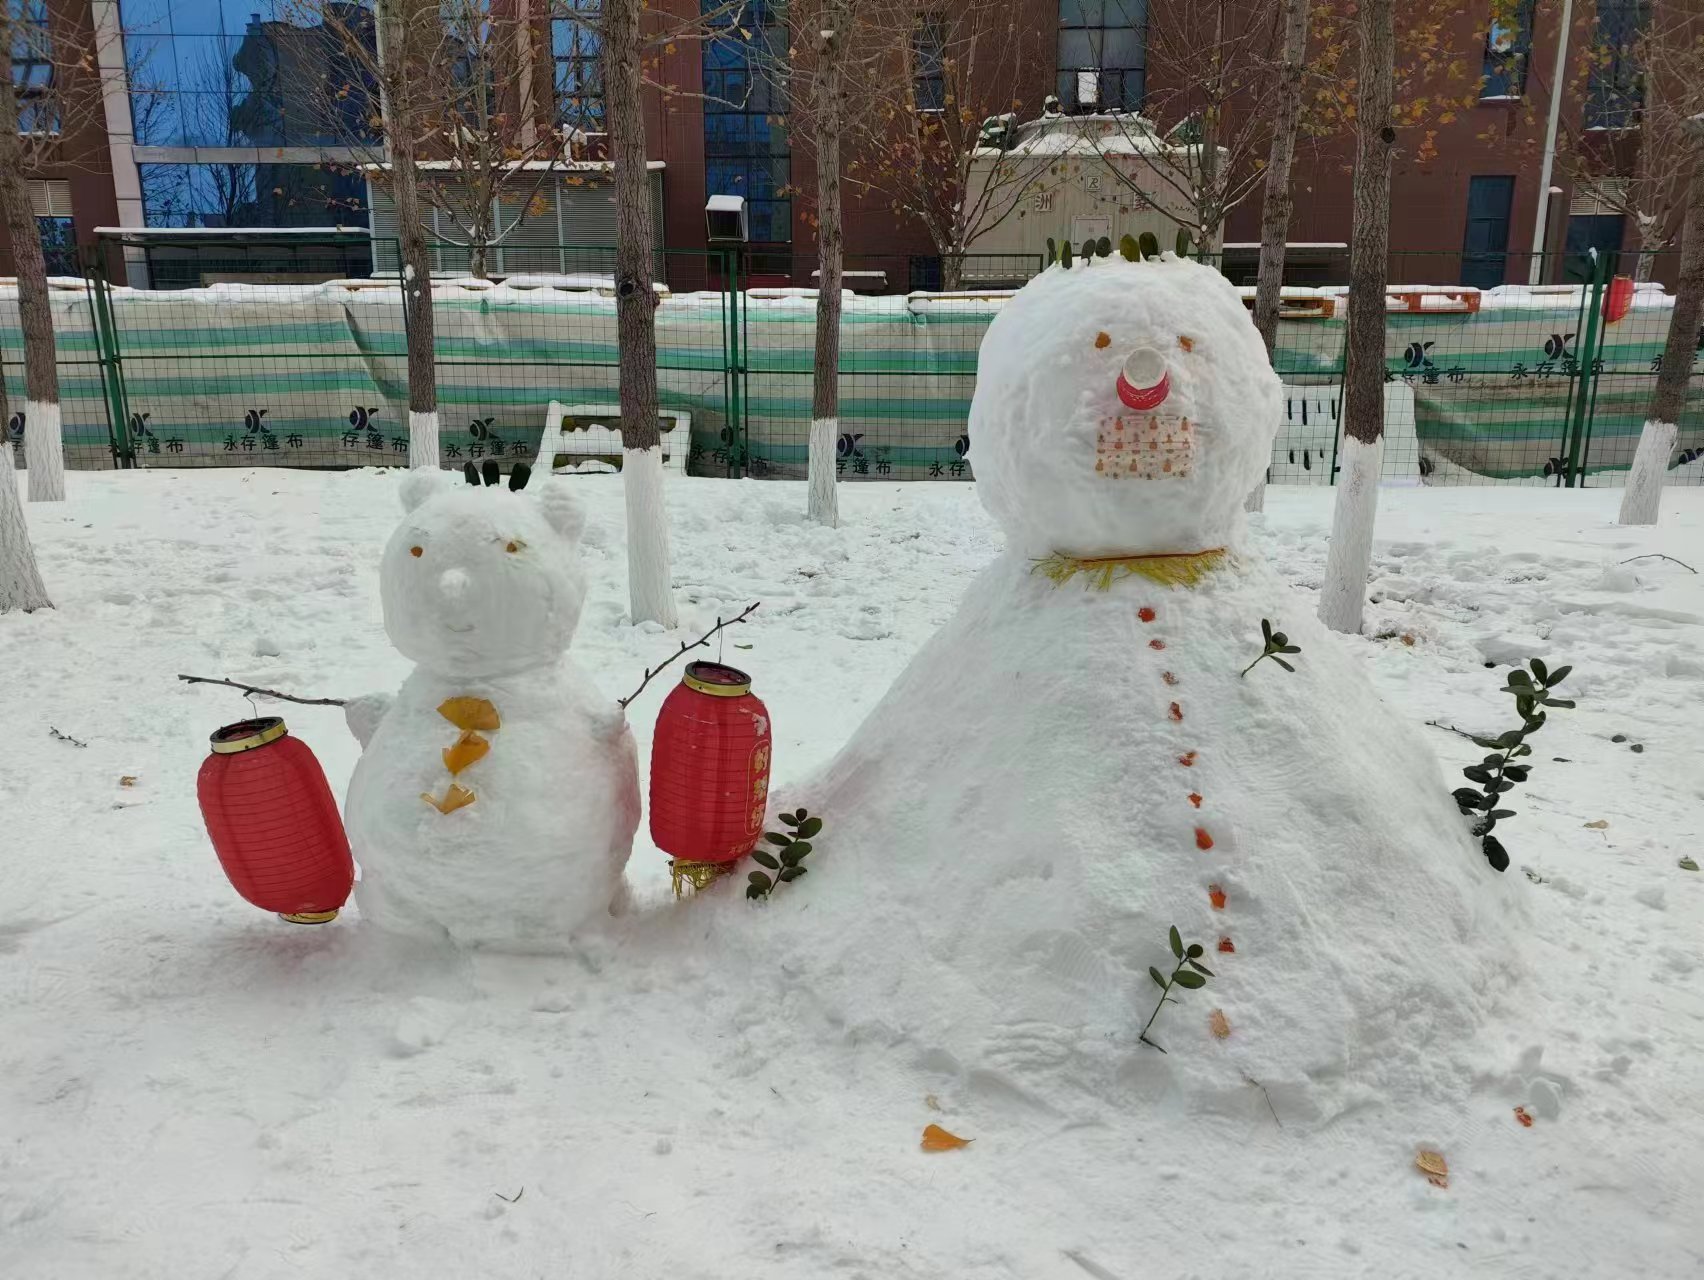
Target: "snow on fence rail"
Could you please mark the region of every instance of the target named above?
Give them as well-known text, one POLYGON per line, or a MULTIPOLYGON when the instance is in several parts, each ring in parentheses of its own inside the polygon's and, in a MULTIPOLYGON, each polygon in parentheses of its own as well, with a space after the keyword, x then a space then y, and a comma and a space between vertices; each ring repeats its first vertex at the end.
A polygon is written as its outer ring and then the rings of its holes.
MULTIPOLYGON (((127 428, 142 465, 282 465, 339 467, 399 463, 406 457, 405 347, 399 294, 393 281, 363 280, 289 286, 228 284, 178 291, 110 290, 111 338, 99 334, 84 282, 65 280, 52 293, 62 370, 68 462, 81 468, 113 465, 112 383, 122 385, 127 428)), ((1624 315, 1600 326, 1592 354, 1583 352, 1590 289, 1508 287, 1481 294, 1477 311, 1397 308, 1388 316, 1387 377, 1408 389, 1399 401, 1404 420, 1385 455, 1389 475, 1438 483, 1551 482, 1573 453, 1585 473, 1622 469, 1630 462, 1666 335, 1671 302, 1657 287, 1638 289, 1624 315)), ((532 455, 548 404, 610 400, 617 381, 615 307, 608 281, 596 275, 439 283, 436 287, 444 461, 532 455)), ((660 294, 657 321, 662 405, 692 419, 691 469, 702 474, 803 475, 809 425, 814 308, 812 291, 752 289, 735 305, 727 292, 660 294)), ((966 424, 981 337, 1008 294, 974 293, 846 298, 842 344, 840 468, 845 479, 966 478, 966 424)), ((1276 362, 1307 422, 1287 421, 1274 457, 1274 482, 1329 483, 1336 452, 1344 325, 1340 305, 1327 317, 1282 322, 1276 362), (1290 458, 1304 436, 1307 467, 1290 458)), ((12 404, 23 403, 20 334, 14 288, 0 282, 0 353, 12 404)), ((1704 447, 1700 382, 1679 443, 1680 457, 1704 447)), ((1341 289, 1293 290, 1296 298, 1340 296, 1341 289)))

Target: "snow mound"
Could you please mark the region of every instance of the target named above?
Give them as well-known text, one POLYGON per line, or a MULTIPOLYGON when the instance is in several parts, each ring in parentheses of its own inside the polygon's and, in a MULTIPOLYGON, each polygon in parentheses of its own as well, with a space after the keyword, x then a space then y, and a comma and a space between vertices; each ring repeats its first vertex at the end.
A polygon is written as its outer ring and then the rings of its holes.
POLYGON ((1348 653, 1242 541, 1241 499, 1264 466, 1278 417, 1278 383, 1234 291, 1207 268, 1174 261, 1050 270, 1012 300, 984 342, 970 432, 981 497, 1006 530, 1010 547, 981 577, 824 773, 780 796, 825 818, 818 873, 776 897, 754 969, 785 955, 833 1027, 874 1029, 915 1053, 916 1067, 1050 1106, 1069 1095, 1281 1113, 1286 1122, 1319 1122, 1385 1095, 1458 1097, 1472 1076, 1465 1046, 1508 968, 1500 944, 1513 898, 1471 840, 1430 749, 1381 701, 1348 653), (1193 586, 1162 585, 1136 572, 1099 591, 1034 573, 1041 554, 1173 554, 1225 548, 1193 586), (1109 449, 1109 421, 1146 415, 1162 379, 1151 353, 1161 352, 1171 387, 1152 412, 1192 424, 1153 441, 1175 464, 1165 471, 1109 449), (1143 1042, 1138 1037, 1160 994, 1148 971, 1171 973, 1171 925, 1214 972, 1202 990, 1177 990, 1143 1042), (1293 674, 1268 661, 1241 674, 1261 649, 1262 617, 1300 646, 1293 674))

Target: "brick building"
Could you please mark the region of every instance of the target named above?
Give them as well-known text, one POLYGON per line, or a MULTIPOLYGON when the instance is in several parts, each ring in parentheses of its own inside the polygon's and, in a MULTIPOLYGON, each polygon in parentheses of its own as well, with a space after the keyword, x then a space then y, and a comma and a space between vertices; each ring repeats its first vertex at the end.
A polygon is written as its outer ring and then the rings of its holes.
MULTIPOLYGON (((227 227, 372 225, 372 201, 343 129, 303 108, 298 84, 336 54, 290 0, 9 0, 43 20, 59 48, 99 48, 101 109, 62 144, 63 162, 30 177, 55 267, 73 266, 70 243, 87 246, 96 226, 227 227)), ((1430 283, 1524 283, 1539 198, 1539 174, 1562 0, 1521 0, 1500 27, 1487 0, 1449 16, 1433 37, 1465 70, 1457 105, 1404 132, 1393 181, 1393 277, 1430 283)), ((808 286, 813 265, 810 198, 815 179, 811 156, 787 128, 788 104, 757 63, 783 60, 788 41, 775 0, 752 0, 740 19, 749 39, 682 40, 660 52, 654 76, 679 92, 650 91, 646 109, 666 247, 688 251, 705 247, 704 204, 710 194, 741 194, 749 203, 753 268, 764 278, 808 286)), ((1065 110, 1138 110, 1177 88, 1178 67, 1150 56, 1157 35, 1188 0, 1006 0, 1025 46, 1024 75, 1006 91, 1031 115, 1054 93, 1065 110)), ((1637 96, 1632 69, 1590 57, 1598 33, 1620 40, 1639 20, 1646 0, 1581 0, 1569 38, 1561 147, 1588 136, 1607 166, 1629 165, 1637 148, 1637 96)), ((1309 141, 1298 151, 1291 241, 1296 279, 1342 278, 1350 235, 1351 140, 1342 134, 1309 141)), ((847 191, 847 265, 879 270, 887 288, 926 287, 934 282, 934 247, 921 226, 895 216, 886 199, 847 191)), ((536 49, 560 105, 595 126, 599 105, 596 36, 557 4, 557 18, 540 17, 536 49)), ((1550 192, 1547 277, 1559 279, 1571 268, 1559 251, 1621 248, 1632 236, 1622 217, 1575 193, 1567 165, 1558 165, 1550 192)), ((1225 228, 1226 272, 1251 279, 1260 208, 1258 191, 1231 212, 1225 228)), ((919 104, 931 99, 928 7, 914 32, 919 104)), ((568 201, 608 201, 608 186, 590 180, 561 195, 568 201)), ((690 15, 698 0, 666 0, 666 10, 690 15)), ((690 277, 690 255, 681 254, 668 271, 690 277)), ((0 272, 9 266, 9 249, 0 243, 0 272)))

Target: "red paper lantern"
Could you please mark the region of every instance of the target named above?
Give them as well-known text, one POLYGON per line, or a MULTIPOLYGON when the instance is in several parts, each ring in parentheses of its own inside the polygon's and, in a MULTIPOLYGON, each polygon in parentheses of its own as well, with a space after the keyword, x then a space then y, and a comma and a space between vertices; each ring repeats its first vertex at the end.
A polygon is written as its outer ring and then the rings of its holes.
POLYGON ((750 677, 738 670, 712 661, 689 663, 681 682, 663 702, 654 736, 650 782, 650 831, 657 848, 688 864, 727 864, 751 852, 762 833, 766 810, 771 756, 771 725, 765 704, 750 692, 750 677))
POLYGON ((1635 283, 1631 277, 1617 274, 1610 282, 1604 298, 1603 309, 1606 323, 1613 324, 1623 318, 1631 307, 1635 294, 1635 283))
POLYGON ((351 852, 336 804, 322 770, 308 746, 289 734, 281 717, 265 717, 224 726, 211 735, 211 750, 198 775, 198 797, 206 826, 226 875, 242 898, 293 923, 318 924, 335 918, 348 896, 354 879, 351 852))

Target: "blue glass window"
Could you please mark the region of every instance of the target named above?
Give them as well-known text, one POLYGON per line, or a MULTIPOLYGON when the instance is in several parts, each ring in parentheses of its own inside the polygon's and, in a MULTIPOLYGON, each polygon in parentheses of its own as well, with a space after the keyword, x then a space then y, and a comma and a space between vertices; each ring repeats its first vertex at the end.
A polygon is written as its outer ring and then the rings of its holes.
POLYGON ((917 109, 924 111, 944 111, 946 96, 945 55, 947 32, 945 15, 938 13, 925 13, 917 17, 913 30, 914 101, 917 109))
POLYGON ((1649 0, 1598 0, 1584 114, 1586 127, 1590 129, 1625 129, 1634 127, 1643 100, 1634 46, 1647 24, 1650 11, 1649 0))
POLYGON ((1145 68, 1147 0, 1060 0, 1056 91, 1065 109, 1085 111, 1140 110, 1145 92, 1145 68))
MULTIPOLYGON (((556 99, 560 124, 590 132, 602 132, 604 128, 604 102, 601 72, 601 44, 599 34, 583 21, 572 18, 558 17, 552 19, 552 42, 556 99)), ((566 0, 566 8, 595 19, 601 13, 601 0, 566 0)))
POLYGON ((46 274, 50 276, 76 276, 81 274, 77 264, 74 224, 72 217, 54 216, 38 216, 36 220, 44 254, 46 274))
POLYGON ((1461 274, 1461 284, 1485 288, 1497 287, 1505 282, 1507 250, 1514 181, 1513 176, 1474 176, 1470 180, 1461 274))
POLYGON ((1536 0, 1498 0, 1488 29, 1482 70, 1481 99, 1522 97, 1530 57, 1536 0))
POLYGON ((372 12, 359 2, 325 7, 331 24, 306 17, 293 0, 121 0, 134 135, 139 146, 334 146, 371 140, 377 89, 346 45, 347 38, 373 48, 372 12))
MULTIPOLYGON (((736 26, 726 14, 718 22, 725 33, 703 43, 704 142, 707 194, 739 195, 746 199, 749 235, 751 242, 785 244, 792 240, 792 209, 790 195, 790 147, 786 126, 787 102, 777 74, 787 64, 787 31, 771 5, 759 2, 745 6, 736 26)), ((722 7, 717 0, 702 0, 706 13, 722 7)))
POLYGON ((20 133, 57 133, 59 126, 59 116, 53 93, 55 76, 45 0, 7 0, 11 38, 12 79, 18 102, 20 133))
POLYGON ((329 164, 147 164, 139 165, 146 225, 162 227, 211 227, 366 226, 368 219, 365 182, 357 172, 329 164))

